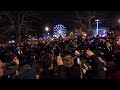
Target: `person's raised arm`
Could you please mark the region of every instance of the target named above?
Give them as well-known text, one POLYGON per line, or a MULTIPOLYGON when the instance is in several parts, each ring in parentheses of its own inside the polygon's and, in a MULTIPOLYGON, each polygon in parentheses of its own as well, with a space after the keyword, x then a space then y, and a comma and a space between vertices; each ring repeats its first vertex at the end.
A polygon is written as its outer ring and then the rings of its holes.
POLYGON ((91 64, 93 73, 97 79, 105 79, 105 72, 103 67, 105 66, 103 64, 99 59, 92 51, 88 50, 87 49, 86 53, 88 57, 92 60, 91 64))

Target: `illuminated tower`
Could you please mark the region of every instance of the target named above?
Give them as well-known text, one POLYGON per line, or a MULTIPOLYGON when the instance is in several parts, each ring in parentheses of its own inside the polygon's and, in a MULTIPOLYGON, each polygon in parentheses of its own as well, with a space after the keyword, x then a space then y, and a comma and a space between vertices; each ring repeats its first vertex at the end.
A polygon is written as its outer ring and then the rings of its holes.
POLYGON ((95 20, 97 24, 96 33, 96 35, 99 35, 99 20, 97 20, 99 19, 95 20))

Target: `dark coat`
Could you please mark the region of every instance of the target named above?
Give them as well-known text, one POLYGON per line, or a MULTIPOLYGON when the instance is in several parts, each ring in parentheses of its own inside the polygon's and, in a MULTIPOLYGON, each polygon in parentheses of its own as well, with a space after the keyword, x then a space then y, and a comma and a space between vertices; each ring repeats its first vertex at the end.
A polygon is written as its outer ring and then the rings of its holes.
POLYGON ((117 59, 115 59, 113 64, 107 69, 107 78, 110 79, 120 79, 120 52, 118 52, 117 54, 116 52, 115 58, 117 59))
POLYGON ((107 79, 113 80, 114 79, 120 79, 120 63, 118 64, 114 64, 109 67, 106 72, 107 74, 107 79))
POLYGON ((18 76, 16 75, 13 76, 12 79, 36 79, 36 71, 33 69, 21 69, 18 76))
POLYGON ((106 74, 103 68, 104 66, 102 62, 100 61, 96 55, 94 55, 89 58, 93 61, 91 63, 92 71, 86 73, 86 79, 106 79, 106 74))
POLYGON ((68 68, 69 67, 65 67, 62 65, 58 67, 57 72, 58 76, 57 74, 58 78, 58 79, 62 79, 67 80, 65 79, 76 80, 80 80, 80 66, 78 64, 74 64, 74 65, 68 68))
POLYGON ((66 79, 79 80, 80 78, 80 66, 78 65, 73 65, 73 66, 68 68, 62 65, 58 66, 56 71, 52 70, 43 70, 40 74, 40 79, 59 79, 68 80, 66 79))
POLYGON ((8 74, 10 76, 14 75, 16 71, 19 67, 19 65, 15 65, 15 63, 11 62, 9 62, 5 64, 3 70, 3 79, 8 79, 8 74), (11 67, 13 68, 10 68, 11 67))
POLYGON ((106 62, 108 61, 112 61, 113 60, 114 52, 113 54, 113 49, 110 48, 112 47, 105 47, 104 51, 104 55, 106 62))
POLYGON ((40 79, 55 79, 53 70, 49 69, 51 70, 43 70, 40 74, 40 79))

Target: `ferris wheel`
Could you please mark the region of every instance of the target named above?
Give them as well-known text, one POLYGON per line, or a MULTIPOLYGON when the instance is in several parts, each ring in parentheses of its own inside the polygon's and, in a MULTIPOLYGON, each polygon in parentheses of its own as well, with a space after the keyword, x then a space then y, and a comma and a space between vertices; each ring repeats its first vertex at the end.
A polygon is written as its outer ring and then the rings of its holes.
POLYGON ((53 37, 59 38, 61 36, 64 38, 66 36, 67 30, 65 26, 61 24, 56 25, 53 29, 53 37))

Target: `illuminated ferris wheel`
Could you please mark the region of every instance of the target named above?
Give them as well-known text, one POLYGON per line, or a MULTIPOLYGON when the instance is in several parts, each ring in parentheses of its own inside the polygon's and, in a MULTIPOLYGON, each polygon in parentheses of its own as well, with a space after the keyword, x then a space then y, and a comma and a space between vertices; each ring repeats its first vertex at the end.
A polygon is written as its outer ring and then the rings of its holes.
POLYGON ((53 29, 53 36, 57 38, 59 38, 61 36, 64 38, 66 36, 67 30, 65 26, 61 24, 56 25, 53 29))

